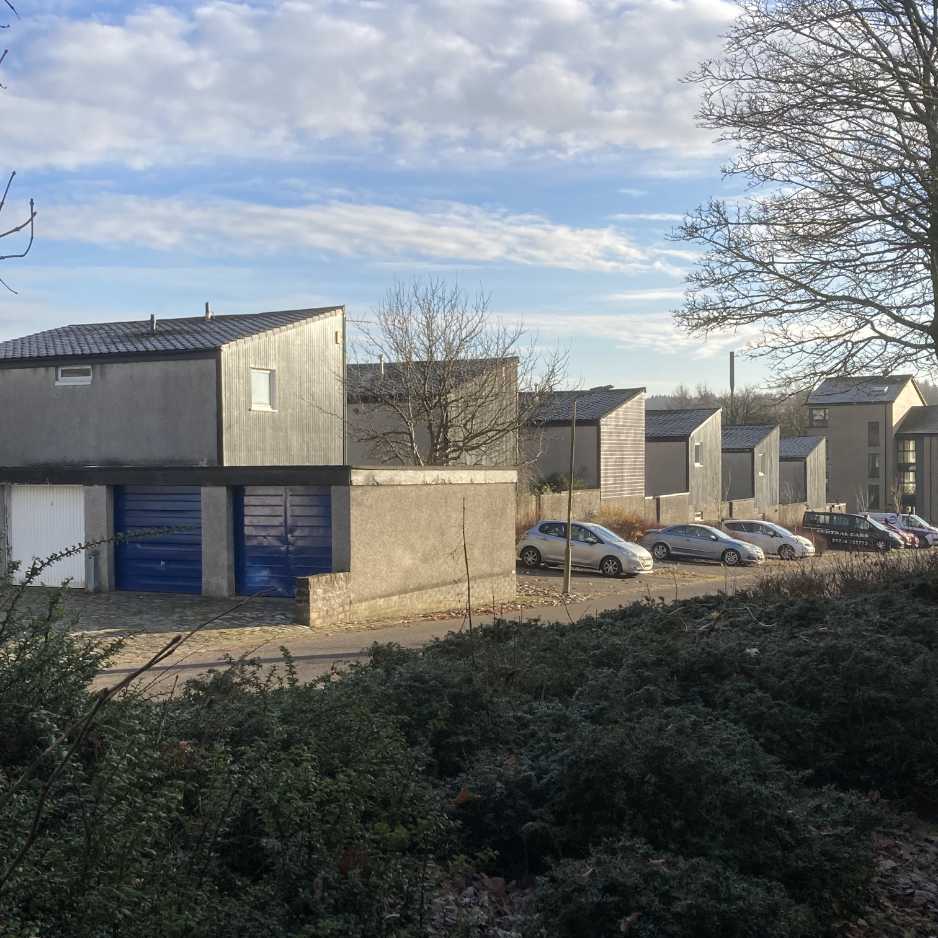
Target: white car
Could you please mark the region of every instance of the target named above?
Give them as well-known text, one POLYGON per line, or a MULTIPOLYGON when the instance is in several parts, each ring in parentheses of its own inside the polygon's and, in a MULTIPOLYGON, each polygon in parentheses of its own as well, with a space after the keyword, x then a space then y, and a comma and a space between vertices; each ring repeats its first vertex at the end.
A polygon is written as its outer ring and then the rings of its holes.
MULTIPOLYGON (((604 576, 615 577, 623 574, 634 575, 650 572, 653 568, 652 555, 642 546, 627 541, 597 523, 576 522, 571 525, 571 566, 599 570, 604 576)), ((536 568, 542 565, 562 565, 565 559, 566 541, 566 523, 558 521, 543 521, 526 531, 517 546, 517 555, 525 567, 536 568)))
POLYGON ((774 555, 784 560, 815 556, 815 546, 808 538, 798 535, 775 523, 759 520, 734 520, 724 521, 723 526, 726 531, 738 539, 759 546, 766 555, 774 555))

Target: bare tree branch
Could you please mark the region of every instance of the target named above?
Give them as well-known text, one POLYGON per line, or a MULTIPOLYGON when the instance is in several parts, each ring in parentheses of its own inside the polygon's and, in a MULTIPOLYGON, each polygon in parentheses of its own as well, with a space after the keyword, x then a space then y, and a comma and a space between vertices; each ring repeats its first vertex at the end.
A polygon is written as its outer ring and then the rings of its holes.
POLYGON ((482 292, 472 295, 437 278, 392 286, 375 312, 374 321, 364 325, 356 357, 368 363, 353 365, 349 368, 350 432, 359 442, 367 444, 378 461, 420 465, 477 464, 516 465, 519 460, 519 434, 542 403, 558 386, 566 370, 566 355, 560 352, 541 354, 520 325, 509 325, 490 318, 488 296, 482 292))
POLYGON ((703 87, 700 121, 737 150, 724 175, 749 179, 748 200, 735 210, 717 199, 687 216, 676 237, 704 245, 704 259, 689 279, 689 292, 677 320, 695 334, 736 329, 752 337, 753 353, 767 357, 776 367, 780 387, 804 387, 832 374, 920 369, 929 373, 938 371, 938 41, 936 3, 907 0, 740 0, 741 15, 732 25, 721 60, 704 62, 691 78, 703 87))

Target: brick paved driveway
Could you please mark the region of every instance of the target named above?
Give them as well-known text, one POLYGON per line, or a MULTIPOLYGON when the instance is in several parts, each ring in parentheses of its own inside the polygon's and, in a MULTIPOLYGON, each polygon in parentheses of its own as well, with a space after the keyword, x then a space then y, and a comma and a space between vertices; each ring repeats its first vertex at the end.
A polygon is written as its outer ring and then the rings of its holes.
MULTIPOLYGON (((192 595, 127 592, 100 593, 95 594, 76 589, 64 592, 65 618, 76 631, 121 635, 143 632, 157 633, 186 631, 210 620, 212 630, 291 625, 295 622, 294 602, 289 599, 264 597, 215 599, 192 595)), ((47 604, 55 591, 40 587, 29 587, 22 601, 24 608, 40 609, 47 604)))

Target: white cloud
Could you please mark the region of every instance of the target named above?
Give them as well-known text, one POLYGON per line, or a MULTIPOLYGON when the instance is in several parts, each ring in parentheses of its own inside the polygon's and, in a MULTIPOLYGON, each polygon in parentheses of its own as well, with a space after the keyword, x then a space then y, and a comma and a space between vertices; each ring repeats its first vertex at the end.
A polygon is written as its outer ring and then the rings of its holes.
POLYGON ((415 210, 379 204, 334 201, 286 207, 231 200, 160 199, 134 196, 104 196, 90 201, 43 206, 43 238, 115 247, 130 246, 215 257, 254 255, 295 255, 313 252, 369 259, 384 263, 410 258, 420 261, 452 260, 489 264, 503 263, 584 271, 641 273, 667 270, 650 252, 636 245, 616 227, 582 228, 556 223, 540 215, 511 213, 460 203, 428 203, 415 210))
POLYGON ((142 5, 121 17, 70 19, 63 15, 38 16, 18 29, 16 56, 8 60, 5 123, 18 131, 5 139, 5 156, 12 165, 74 168, 112 162, 136 167, 167 166, 226 159, 318 160, 354 157, 408 162, 501 161, 522 158, 566 158, 624 148, 666 152, 669 158, 711 153, 710 135, 694 127, 697 90, 678 81, 696 63, 715 52, 736 7, 727 0, 635 0, 627 4, 597 0, 491 0, 463 4, 448 0, 417 0, 411 3, 339 3, 334 0, 279 0, 244 2, 205 0, 192 6, 142 5))
POLYGON ((643 289, 631 290, 610 294, 604 297, 607 301, 627 302, 649 302, 679 300, 684 296, 684 288, 661 288, 659 289, 643 289))
POLYGON ((724 332, 711 334, 705 340, 698 336, 692 336, 677 326, 670 313, 631 314, 615 315, 578 312, 574 314, 558 315, 533 314, 521 317, 526 327, 542 336, 556 336, 563 339, 586 335, 595 338, 606 338, 624 352, 648 351, 698 360, 710 359, 723 354, 730 349, 741 350, 749 344, 756 333, 724 332))
POLYGON ((633 213, 618 213, 608 216, 613 220, 628 221, 671 222, 682 222, 685 215, 678 213, 648 212, 635 212, 633 213))

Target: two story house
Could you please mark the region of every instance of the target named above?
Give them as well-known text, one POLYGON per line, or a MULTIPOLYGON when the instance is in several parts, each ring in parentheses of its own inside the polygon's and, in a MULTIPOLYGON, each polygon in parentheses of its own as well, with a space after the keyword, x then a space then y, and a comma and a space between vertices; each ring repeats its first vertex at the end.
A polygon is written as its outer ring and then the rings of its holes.
POLYGON ((809 433, 825 438, 828 464, 828 497, 831 501, 846 503, 848 511, 895 510, 897 504, 924 509, 921 493, 928 485, 924 477, 925 467, 917 454, 920 447, 925 459, 925 445, 917 442, 925 437, 920 431, 929 425, 926 402, 912 375, 891 375, 830 378, 822 382, 807 398, 809 433), (907 434, 900 433, 908 416, 910 420, 907 434))

